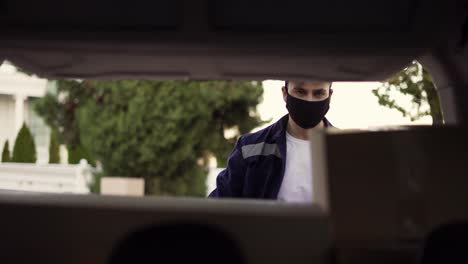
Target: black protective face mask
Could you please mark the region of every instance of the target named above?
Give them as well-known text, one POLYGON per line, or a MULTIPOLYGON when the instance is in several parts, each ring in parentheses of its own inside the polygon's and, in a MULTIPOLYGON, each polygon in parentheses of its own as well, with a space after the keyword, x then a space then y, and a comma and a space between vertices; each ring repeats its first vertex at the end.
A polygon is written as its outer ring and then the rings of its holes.
POLYGON ((324 118, 329 109, 330 97, 324 100, 320 101, 308 101, 304 100, 294 97, 287 93, 287 98, 286 107, 289 112, 289 114, 296 124, 305 129, 309 129, 314 127, 318 125, 324 118))

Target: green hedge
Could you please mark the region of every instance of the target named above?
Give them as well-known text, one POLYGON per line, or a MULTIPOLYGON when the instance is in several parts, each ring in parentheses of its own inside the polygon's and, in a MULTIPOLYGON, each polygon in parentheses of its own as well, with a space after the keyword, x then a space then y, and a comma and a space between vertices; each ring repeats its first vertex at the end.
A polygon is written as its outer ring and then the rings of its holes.
POLYGON ((50 135, 49 154, 49 163, 52 164, 56 163, 54 164, 60 163, 59 144, 57 137, 57 133, 56 131, 52 131, 50 135))
POLYGON ((0 161, 5 162, 9 162, 11 161, 11 157, 9 147, 9 143, 7 139, 4 144, 4 145, 2 153, 2 160, 0 161))
POLYGON ((37 159, 36 152, 35 143, 32 134, 24 122, 16 138, 13 150, 12 162, 31 163, 35 163, 37 159))

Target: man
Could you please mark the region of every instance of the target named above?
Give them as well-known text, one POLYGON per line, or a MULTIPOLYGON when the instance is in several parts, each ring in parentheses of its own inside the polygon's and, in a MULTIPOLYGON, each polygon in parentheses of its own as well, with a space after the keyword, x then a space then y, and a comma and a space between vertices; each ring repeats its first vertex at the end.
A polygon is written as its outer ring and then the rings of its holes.
POLYGON ((289 113, 272 125, 255 133, 247 134, 240 137, 228 160, 228 167, 217 176, 216 188, 208 197, 234 197, 272 199, 295 202, 312 202, 311 165, 311 159, 308 133, 308 129, 321 129, 331 125, 325 117, 329 107, 332 91, 330 82, 286 82, 282 88, 283 98, 289 113))

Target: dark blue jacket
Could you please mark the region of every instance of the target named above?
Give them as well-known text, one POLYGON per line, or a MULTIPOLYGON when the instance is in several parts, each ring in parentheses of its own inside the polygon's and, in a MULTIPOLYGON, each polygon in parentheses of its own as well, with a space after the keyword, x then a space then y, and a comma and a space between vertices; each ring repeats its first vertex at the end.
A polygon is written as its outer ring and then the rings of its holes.
MULTIPOLYGON (((249 198, 276 199, 285 173, 286 151, 286 132, 289 115, 285 115, 279 121, 268 127, 257 132, 244 135, 240 137, 233 151, 228 159, 227 168, 218 175, 216 181, 216 189, 208 197, 236 197, 249 198)), ((325 126, 331 126, 327 119, 324 119, 325 126)))

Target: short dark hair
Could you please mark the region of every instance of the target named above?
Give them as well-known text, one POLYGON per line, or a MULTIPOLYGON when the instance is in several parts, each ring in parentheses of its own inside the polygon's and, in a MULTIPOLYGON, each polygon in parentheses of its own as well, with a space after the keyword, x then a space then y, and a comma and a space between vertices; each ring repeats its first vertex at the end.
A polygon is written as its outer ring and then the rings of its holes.
MULTIPOLYGON (((287 92, 288 90, 288 85, 289 81, 285 80, 285 88, 287 92)), ((330 89, 333 83, 334 82, 330 82, 330 86, 329 89, 330 89)))

